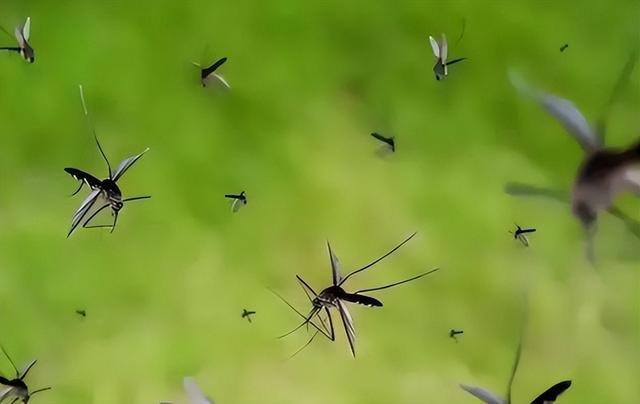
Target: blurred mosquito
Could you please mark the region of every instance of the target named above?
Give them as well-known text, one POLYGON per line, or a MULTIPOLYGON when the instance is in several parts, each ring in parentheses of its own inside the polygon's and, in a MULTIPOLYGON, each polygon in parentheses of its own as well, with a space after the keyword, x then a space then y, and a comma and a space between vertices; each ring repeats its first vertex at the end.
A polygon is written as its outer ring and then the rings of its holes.
POLYGON ((80 85, 80 95, 84 112, 94 137, 97 146, 107 165, 108 171, 108 178, 101 180, 86 172, 75 168, 65 168, 64 170, 77 180, 80 181, 80 186, 72 195, 77 194, 85 184, 91 189, 91 193, 82 203, 73 215, 71 227, 67 235, 68 238, 79 224, 83 221, 82 228, 110 228, 112 233, 116 226, 119 212, 126 202, 145 199, 149 199, 151 196, 140 196, 123 199, 121 191, 117 184, 117 182, 125 173, 141 156, 149 150, 148 148, 141 153, 123 160, 113 172, 111 166, 98 140, 95 129, 90 119, 84 98, 83 89, 80 85), (105 208, 110 208, 112 212, 113 222, 111 225, 88 225, 91 220, 105 208), (101 207, 96 210, 85 220, 85 218, 98 200, 105 202, 101 207))
POLYGON ((250 323, 252 322, 251 317, 253 315, 257 313, 254 311, 250 311, 246 309, 243 309, 242 318, 247 318, 248 322, 250 323))
POLYGON ((392 137, 386 137, 378 133, 374 132, 370 134, 371 136, 384 144, 380 150, 378 151, 378 155, 384 155, 390 152, 392 153, 396 151, 395 144, 395 137, 391 136, 392 137))
POLYGON ((527 233, 531 233, 536 232, 536 228, 528 228, 522 229, 519 225, 515 224, 516 228, 515 232, 509 231, 510 234, 513 234, 514 238, 515 239, 521 242, 524 246, 528 247, 529 245, 529 241, 527 236, 526 235, 527 233))
MULTIPOLYGON (((30 17, 27 18, 23 26, 15 28, 15 37, 17 41, 18 47, 0 47, 0 50, 14 51, 20 54, 26 61, 30 63, 34 63, 35 59, 35 55, 34 50, 29 43, 30 33, 30 17)), ((0 27, 7 35, 12 36, 5 29, 0 27)))
POLYGON ((216 70, 220 67, 227 61, 227 57, 223 57, 218 60, 208 67, 203 68, 201 64, 194 62, 192 62, 194 66, 198 67, 200 69, 201 79, 201 83, 204 88, 212 81, 214 81, 221 84, 228 89, 230 87, 228 83, 220 74, 216 73, 216 70))
POLYGON ((310 324, 317 330, 311 338, 296 354, 312 342, 316 335, 320 333, 334 342, 335 336, 330 308, 338 309, 350 347, 351 353, 355 358, 355 331, 354 324, 346 303, 355 303, 371 307, 383 307, 382 302, 372 297, 361 294, 363 293, 391 288, 423 277, 440 269, 438 268, 398 282, 378 287, 361 289, 351 293, 344 290, 343 286, 349 278, 373 266, 390 255, 414 237, 416 233, 414 233, 381 257, 366 265, 349 273, 343 277, 340 272, 338 258, 333 252, 329 243, 327 245, 331 263, 332 273, 332 284, 324 289, 318 294, 303 278, 298 275, 296 277, 313 307, 307 316, 302 314, 277 293, 276 295, 305 320, 299 325, 279 338, 286 337, 306 325, 310 324), (321 326, 316 325, 312 320, 315 316, 320 320, 321 326), (324 312, 328 321, 328 326, 320 315, 324 312))
POLYGON ((194 378, 190 377, 185 377, 183 381, 183 385, 189 401, 189 404, 214 404, 213 400, 205 396, 205 395, 198 385, 194 378))
POLYGON ((448 66, 466 60, 466 57, 455 59, 447 62, 448 52, 448 46, 446 37, 444 33, 442 34, 440 43, 430 35, 429 38, 434 55, 436 58, 436 63, 433 68, 436 80, 440 80, 445 78, 448 74, 448 66))
POLYGON ((15 398, 10 403, 13 404, 20 400, 25 404, 29 401, 32 396, 38 393, 52 389, 50 387, 42 388, 30 392, 24 380, 31 368, 36 364, 37 360, 33 360, 22 373, 20 373, 12 360, 2 345, 0 347, 14 369, 16 374, 15 378, 10 380, 4 377, 0 376, 0 404, 6 399, 13 397, 15 398))
POLYGON ((564 52, 569 46, 568 44, 564 44, 560 49, 560 52, 564 52))
POLYGON ((459 330, 451 329, 449 333, 449 337, 457 341, 457 335, 461 335, 465 332, 461 330, 459 330))
POLYGON ((83 308, 82 310, 78 310, 74 311, 77 312, 75 313, 83 317, 86 317, 86 312, 83 308))
POLYGON ((247 198, 244 190, 239 194, 224 194, 225 198, 232 199, 233 201, 231 207, 232 212, 236 212, 243 206, 247 204, 247 198))

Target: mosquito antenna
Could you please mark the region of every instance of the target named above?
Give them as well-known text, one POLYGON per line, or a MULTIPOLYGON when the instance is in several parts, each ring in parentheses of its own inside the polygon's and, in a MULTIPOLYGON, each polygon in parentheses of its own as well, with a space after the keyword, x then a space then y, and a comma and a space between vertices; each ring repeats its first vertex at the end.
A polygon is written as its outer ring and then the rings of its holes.
POLYGON ((458 44, 462 39, 465 33, 466 23, 466 17, 463 17, 462 24, 462 29, 460 35, 456 41, 454 45, 455 46, 459 45, 458 44))
POLYGON ((44 388, 38 389, 30 393, 30 396, 33 396, 34 394, 49 390, 53 389, 51 388, 53 387, 48 387, 44 388))
POLYGON ((2 351, 9 361, 13 367, 16 373, 16 377, 20 377, 20 374, 17 368, 9 355, 2 344, 0 344, 0 347, 2 351))
POLYGON ((109 178, 112 178, 112 170, 109 162, 103 150, 99 141, 93 124, 87 109, 83 91, 83 86, 79 85, 80 96, 85 116, 92 132, 96 143, 98 148, 108 167, 109 174, 109 178))
POLYGON ((22 380, 26 377, 28 373, 31 369, 37 362, 37 360, 34 360, 25 370, 21 376, 19 376, 19 379, 22 380))
POLYGON ((359 290, 353 293, 355 294, 373 291, 381 290, 386 289, 416 280, 420 278, 435 272, 439 270, 441 268, 437 267, 429 271, 413 277, 411 278, 380 287, 370 288, 359 290))
POLYGON ((346 275, 340 282, 337 286, 339 286, 345 283, 347 279, 348 279, 352 276, 369 268, 376 264, 387 257, 393 253, 413 238, 417 233, 417 231, 410 235, 410 236, 384 255, 365 266, 359 269, 353 271, 346 275))

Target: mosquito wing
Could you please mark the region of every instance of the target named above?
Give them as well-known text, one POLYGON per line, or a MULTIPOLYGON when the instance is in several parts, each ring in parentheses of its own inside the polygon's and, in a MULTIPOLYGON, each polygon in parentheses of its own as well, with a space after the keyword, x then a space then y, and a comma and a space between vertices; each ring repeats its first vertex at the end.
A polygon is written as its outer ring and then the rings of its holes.
POLYGON ((20 49, 24 49, 25 47, 25 40, 22 33, 21 29, 18 27, 16 27, 14 33, 20 49))
POLYGON ((328 252, 329 252, 331 264, 333 285, 338 285, 341 283, 342 279, 342 275, 340 274, 339 267, 339 262, 338 257, 334 254, 328 241, 327 242, 328 252))
POLYGON ((93 190, 86 198, 78 209, 73 215, 71 227, 68 233, 67 237, 69 237, 76 227, 81 223, 83 219, 91 209, 95 203, 99 198, 101 191, 99 190, 93 190))
POLYGON ((226 80, 220 75, 216 73, 212 73, 211 77, 212 77, 226 88, 229 89, 230 87, 230 86, 226 80))
POLYGON ((558 383, 551 387, 530 403, 532 404, 546 404, 555 403, 558 397, 568 389, 571 385, 571 380, 566 380, 568 381, 563 381, 558 383))
POLYGON ((149 150, 149 148, 147 148, 139 154, 135 156, 130 157, 122 161, 116 169, 113 175, 112 181, 116 182, 139 158, 149 150))
POLYGON ((432 50, 436 59, 440 59, 440 47, 437 41, 431 36, 429 36, 430 43, 432 48, 432 50))
POLYGON ((440 46, 440 58, 442 59, 442 63, 446 66, 447 62, 448 52, 448 45, 447 41, 446 36, 443 32, 442 35, 440 46))
POLYGON ((214 401, 206 397, 202 391, 199 387, 196 381, 191 377, 185 377, 183 382, 184 388, 188 398, 190 404, 214 404, 214 401))
POLYGON ((355 357, 355 331, 353 321, 351 316, 346 305, 342 300, 338 300, 338 310, 340 314, 351 351, 353 356, 355 357))
POLYGON ((30 17, 27 17, 27 18, 24 25, 22 29, 22 35, 25 41, 29 41, 30 35, 30 17))
POLYGON ((487 404, 506 404, 506 401, 495 394, 483 388, 474 386, 469 386, 462 384, 460 386, 461 388, 487 404))
POLYGON ((4 387, 4 385, 2 389, 0 389, 0 403, 4 402, 4 400, 8 398, 15 393, 15 388, 13 387, 4 387))

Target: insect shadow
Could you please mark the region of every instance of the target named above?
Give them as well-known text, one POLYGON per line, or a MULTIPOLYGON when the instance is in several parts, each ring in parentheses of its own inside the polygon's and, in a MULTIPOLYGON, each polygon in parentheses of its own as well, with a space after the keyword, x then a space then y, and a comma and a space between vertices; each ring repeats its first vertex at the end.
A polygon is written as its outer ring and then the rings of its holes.
POLYGON ((332 284, 318 293, 300 276, 296 275, 297 280, 312 304, 312 308, 307 316, 303 315, 281 296, 273 292, 278 297, 301 317, 305 320, 292 330, 277 338, 283 338, 293 333, 302 327, 310 324, 316 330, 308 342, 291 356, 294 356, 311 343, 318 334, 322 334, 331 341, 335 341, 335 336, 332 317, 329 309, 333 308, 337 310, 340 316, 349 344, 352 355, 355 357, 355 330, 353 320, 346 303, 354 303, 372 307, 382 307, 383 303, 377 299, 361 293, 376 291, 390 288, 416 280, 439 270, 436 268, 405 280, 382 286, 357 290, 351 293, 344 290, 343 286, 349 278, 373 266, 396 251, 414 237, 416 233, 414 233, 381 257, 366 265, 349 273, 343 277, 340 272, 338 258, 333 252, 329 243, 327 245, 331 263, 332 273, 332 284), (320 322, 319 326, 313 320, 315 316, 320 322), (322 318, 323 312, 326 316, 326 320, 322 318))
POLYGON ((119 212, 123 207, 125 202, 152 198, 149 196, 143 196, 131 197, 123 199, 121 191, 117 184, 118 180, 124 175, 126 171, 134 165, 141 156, 149 150, 149 147, 139 154, 128 158, 122 161, 117 168, 113 171, 97 137, 97 134, 89 116, 84 97, 82 86, 79 86, 82 105, 86 117, 99 151, 106 163, 108 170, 108 176, 105 180, 100 180, 92 175, 80 169, 68 167, 64 170, 81 183, 78 188, 72 195, 72 196, 77 194, 85 184, 92 190, 76 211, 73 216, 70 229, 67 235, 68 238, 78 226, 81 222, 83 228, 110 228, 112 233, 116 226, 119 212), (112 225, 89 225, 90 221, 105 208, 111 208, 113 219, 112 225), (98 200, 102 201, 103 205, 97 209, 85 219, 98 200))
MULTIPOLYGON (((15 28, 14 34, 17 41, 18 47, 0 47, 0 50, 12 51, 20 54, 26 61, 30 63, 34 63, 35 59, 35 54, 34 50, 29 43, 30 33, 30 17, 27 18, 23 26, 15 28)), ((5 28, 0 27, 0 29, 10 36, 12 35, 4 29, 5 28)))
POLYGON ((0 348, 11 364, 16 374, 15 379, 8 379, 0 375, 0 385, 3 389, 0 393, 0 404, 6 399, 13 397, 13 399, 9 404, 13 404, 20 400, 26 404, 35 394, 52 389, 50 387, 42 388, 29 392, 28 386, 24 380, 32 367, 36 364, 37 360, 33 360, 25 369, 23 372, 19 372, 13 361, 3 346, 0 344, 0 348))

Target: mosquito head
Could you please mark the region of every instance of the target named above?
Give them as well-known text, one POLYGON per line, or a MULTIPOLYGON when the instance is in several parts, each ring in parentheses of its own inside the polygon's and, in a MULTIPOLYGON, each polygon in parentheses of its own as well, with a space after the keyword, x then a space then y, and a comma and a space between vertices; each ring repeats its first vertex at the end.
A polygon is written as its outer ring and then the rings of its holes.
POLYGON ((104 193, 105 193, 108 200, 114 210, 119 211, 122 207, 123 203, 122 202, 122 195, 121 191, 117 185, 114 181, 108 178, 102 181, 101 186, 104 193))

